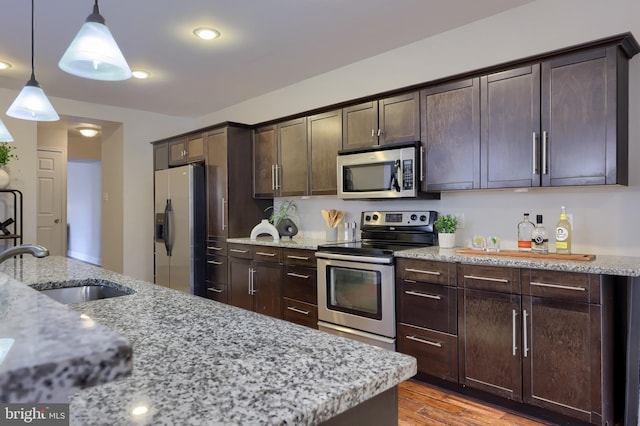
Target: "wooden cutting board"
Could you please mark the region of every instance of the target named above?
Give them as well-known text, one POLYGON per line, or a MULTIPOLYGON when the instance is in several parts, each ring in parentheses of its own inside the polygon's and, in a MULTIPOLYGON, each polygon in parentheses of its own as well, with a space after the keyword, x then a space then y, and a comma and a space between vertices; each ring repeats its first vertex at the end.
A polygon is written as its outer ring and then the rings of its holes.
POLYGON ((468 248, 456 249, 456 254, 483 255, 487 255, 509 257, 529 258, 534 259, 545 259, 564 260, 587 261, 595 260, 596 256, 592 254, 559 254, 555 253, 541 254, 537 254, 529 252, 523 252, 511 250, 502 250, 498 252, 490 252, 479 250, 475 250, 468 248))

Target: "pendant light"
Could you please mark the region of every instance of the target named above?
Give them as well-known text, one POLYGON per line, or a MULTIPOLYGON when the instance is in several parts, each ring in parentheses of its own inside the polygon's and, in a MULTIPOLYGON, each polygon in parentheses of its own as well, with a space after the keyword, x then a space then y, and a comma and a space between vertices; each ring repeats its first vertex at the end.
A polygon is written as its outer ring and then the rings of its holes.
POLYGON ((14 140, 10 133, 5 125, 1 119, 0 122, 0 142, 13 142, 14 140))
POLYGON ((131 77, 132 73, 126 61, 107 26, 104 19, 99 12, 98 0, 94 1, 93 12, 88 17, 60 60, 58 64, 63 71, 76 76, 95 80, 114 81, 125 80, 131 77))
POLYGON ((34 0, 31 0, 31 64, 32 72, 29 80, 6 112, 7 115, 15 118, 27 120, 42 121, 58 121, 59 117, 44 92, 40 87, 35 78, 34 63, 34 0))

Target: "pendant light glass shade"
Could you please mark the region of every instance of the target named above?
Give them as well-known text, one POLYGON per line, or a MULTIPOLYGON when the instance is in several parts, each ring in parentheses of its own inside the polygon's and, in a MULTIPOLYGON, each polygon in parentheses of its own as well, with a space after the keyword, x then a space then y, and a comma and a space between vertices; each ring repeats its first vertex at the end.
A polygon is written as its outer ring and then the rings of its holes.
POLYGON ((13 142, 14 140, 12 136, 3 122, 0 119, 0 142, 13 142))
POLYGON ((58 65, 63 71, 76 76, 95 80, 114 81, 125 80, 131 77, 132 73, 126 61, 107 26, 104 19, 99 13, 98 4, 96 0, 93 11, 88 17, 60 60, 58 65))
POLYGON ((58 121, 59 117, 52 105, 38 83, 35 78, 34 55, 34 1, 32 0, 31 5, 31 77, 9 108, 6 113, 9 116, 20 119, 38 121, 58 121))

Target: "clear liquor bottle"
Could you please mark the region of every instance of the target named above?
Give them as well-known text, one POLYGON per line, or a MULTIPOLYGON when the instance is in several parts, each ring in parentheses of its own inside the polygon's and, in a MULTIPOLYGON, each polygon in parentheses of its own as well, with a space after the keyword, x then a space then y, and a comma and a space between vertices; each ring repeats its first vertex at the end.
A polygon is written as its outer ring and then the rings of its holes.
POLYGON ((543 215, 536 215, 536 225, 532 233, 532 239, 531 237, 532 245, 532 252, 539 254, 548 254, 548 235, 547 231, 543 225, 543 215))
POLYGON ((529 213, 524 213, 524 217, 522 221, 518 223, 518 251, 522 251, 529 252, 532 250, 532 234, 535 226, 529 219, 529 213))

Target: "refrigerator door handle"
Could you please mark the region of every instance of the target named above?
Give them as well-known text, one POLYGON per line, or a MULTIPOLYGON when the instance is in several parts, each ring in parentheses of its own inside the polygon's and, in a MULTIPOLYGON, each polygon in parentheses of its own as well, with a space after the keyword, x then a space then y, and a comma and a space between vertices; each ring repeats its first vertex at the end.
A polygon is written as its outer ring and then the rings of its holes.
POLYGON ((167 252, 167 256, 171 256, 173 239, 171 225, 173 213, 171 202, 171 199, 167 199, 164 214, 164 225, 163 223, 164 231, 164 244, 167 252))

